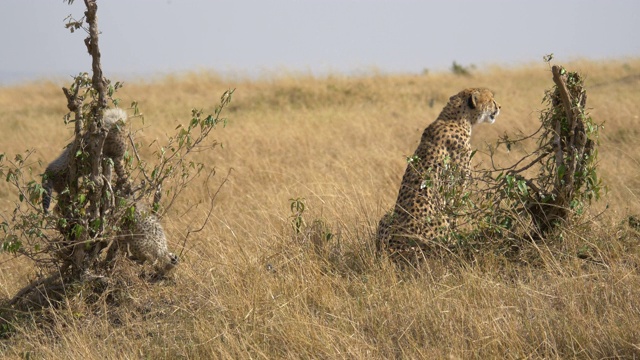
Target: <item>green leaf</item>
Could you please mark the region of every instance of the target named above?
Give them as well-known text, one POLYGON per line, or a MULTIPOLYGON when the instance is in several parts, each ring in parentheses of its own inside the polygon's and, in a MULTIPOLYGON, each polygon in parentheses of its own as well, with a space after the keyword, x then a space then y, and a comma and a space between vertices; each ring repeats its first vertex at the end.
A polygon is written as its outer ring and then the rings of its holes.
POLYGON ((524 180, 520 180, 517 182, 517 186, 522 195, 528 196, 528 188, 526 183, 524 180))
POLYGON ((563 179, 566 171, 566 168, 564 164, 560 166, 559 166, 557 170, 558 175, 558 179, 563 179))
POLYGON ((72 232, 76 239, 80 238, 84 231, 85 230, 84 227, 78 224, 77 224, 73 226, 72 232))

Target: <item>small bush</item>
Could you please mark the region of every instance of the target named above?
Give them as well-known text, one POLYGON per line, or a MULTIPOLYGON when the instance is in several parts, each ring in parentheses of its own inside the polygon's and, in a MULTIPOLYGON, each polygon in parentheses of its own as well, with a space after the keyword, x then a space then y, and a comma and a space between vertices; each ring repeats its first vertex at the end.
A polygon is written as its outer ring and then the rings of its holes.
MULTIPOLYGON (((195 153, 216 148, 220 144, 209 137, 213 130, 226 124, 221 112, 230 102, 234 90, 224 91, 212 114, 205 114, 203 110, 192 109, 189 120, 175 128, 176 133, 168 138, 166 144, 155 143, 155 161, 143 160, 138 153, 139 146, 121 122, 113 125, 104 121, 106 108, 118 106, 122 101, 114 96, 123 84, 119 82, 113 83, 102 75, 98 45, 97 6, 95 1, 85 0, 87 10, 82 20, 68 19, 67 27, 73 31, 82 27, 89 34, 85 42, 92 59, 92 75, 81 73, 75 77, 70 87, 63 89, 70 112, 64 118, 66 123, 74 124, 75 137, 58 160, 62 166, 59 172, 45 172, 42 183, 62 182, 62 186, 56 186, 57 204, 53 212, 48 212, 52 186, 43 186, 33 178, 36 165, 42 165, 32 160, 34 152, 30 150, 9 160, 4 154, 0 154, 0 174, 12 187, 18 197, 11 218, 3 217, 0 225, 1 245, 3 251, 31 259, 41 276, 19 292, 8 304, 13 305, 20 303, 45 306, 64 297, 67 291, 74 288, 71 284, 103 284, 113 273, 115 249, 132 245, 124 234, 128 228, 134 228, 131 221, 154 220, 153 237, 163 235, 158 221, 170 208, 188 186, 203 174, 208 174, 204 186, 216 172, 213 166, 191 159, 195 153), (120 144, 131 143, 127 151, 115 158, 106 150, 113 133, 118 133, 120 144)), ((130 106, 135 117, 143 118, 135 101, 130 106)), ((148 234, 136 234, 128 239, 144 237, 148 234)), ((211 205, 217 193, 208 195, 211 205)), ((172 263, 178 259, 171 254, 172 263)), ((90 285, 94 290, 102 287, 90 285)))

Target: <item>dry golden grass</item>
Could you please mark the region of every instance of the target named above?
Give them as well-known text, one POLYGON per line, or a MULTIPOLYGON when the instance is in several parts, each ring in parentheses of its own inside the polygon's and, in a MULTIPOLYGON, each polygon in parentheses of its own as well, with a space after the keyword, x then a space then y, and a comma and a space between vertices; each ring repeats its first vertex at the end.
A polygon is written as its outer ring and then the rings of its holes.
MULTIPOLYGON (((485 86, 494 90, 503 110, 495 125, 474 128, 473 144, 481 153, 473 161, 481 166, 486 159, 485 143, 492 143, 503 133, 529 132, 537 128, 537 115, 544 90, 552 86, 550 69, 543 65, 514 68, 491 68, 465 78, 444 72, 419 76, 308 77, 282 76, 253 80, 230 80, 200 72, 151 82, 131 82, 118 94, 125 104, 138 99, 146 119, 140 141, 162 140, 190 116, 191 106, 210 110, 225 89, 237 88, 228 113, 229 125, 214 134, 225 146, 201 156, 220 171, 209 186, 215 190, 229 167, 235 169, 217 197, 212 221, 181 248, 186 229, 199 226, 206 214, 206 204, 192 208, 207 195, 202 184, 194 184, 163 221, 173 250, 184 253, 172 280, 159 285, 134 280, 123 294, 120 307, 88 305, 72 297, 64 307, 41 314, 25 314, 17 324, 14 335, 0 341, 0 354, 10 358, 94 359, 117 358, 590 358, 640 357, 640 232, 626 225, 628 215, 640 214, 640 140, 640 59, 614 62, 578 62, 564 65, 587 76, 588 105, 596 122, 606 122, 599 149, 600 173, 611 190, 591 213, 610 207, 600 216, 559 232, 565 238, 559 247, 531 246, 541 265, 527 266, 493 254, 480 255, 472 264, 448 259, 432 259, 421 273, 402 273, 374 254, 372 236, 379 217, 393 205, 407 156, 413 152, 423 129, 436 117, 450 95, 468 86, 485 86), (290 226, 289 198, 305 197, 307 223, 321 218, 336 236, 329 242, 315 245, 307 236, 296 236, 290 226), (594 252, 590 261, 577 258, 577 250, 586 245, 594 252)), ((58 84, 40 83, 0 88, 0 150, 9 156, 33 147, 44 164, 53 159, 71 137, 72 129, 61 125, 66 103, 58 84)), ((8 299, 35 274, 28 262, 1 255, 0 292, 8 299)), ((16 197, 4 183, 0 187, 0 212, 9 214, 16 197)), ((517 159, 518 152, 498 154, 503 163, 517 159)), ((35 175, 45 166, 34 164, 35 175)))

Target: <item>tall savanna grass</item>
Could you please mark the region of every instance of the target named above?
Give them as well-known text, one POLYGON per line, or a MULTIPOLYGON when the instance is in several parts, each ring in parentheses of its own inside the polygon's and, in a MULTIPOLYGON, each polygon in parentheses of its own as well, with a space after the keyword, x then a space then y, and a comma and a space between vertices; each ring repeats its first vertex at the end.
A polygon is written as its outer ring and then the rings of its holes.
MULTIPOLYGON (((341 76, 272 75, 257 79, 231 79, 209 73, 194 73, 147 81, 128 81, 118 95, 124 104, 137 100, 146 120, 132 119, 138 141, 148 144, 165 139, 181 121, 189 119, 192 106, 210 112, 224 90, 237 89, 226 114, 228 125, 212 134, 224 147, 198 157, 216 166, 218 173, 207 184, 194 183, 163 219, 171 250, 182 254, 181 263, 170 281, 154 284, 133 280, 116 308, 105 297, 103 306, 88 305, 79 298, 70 298, 64 306, 19 317, 11 327, 0 329, 6 338, 0 341, 0 353, 9 358, 322 358, 640 358, 640 123, 640 60, 562 64, 585 75, 589 110, 595 121, 604 123, 599 146, 599 171, 609 191, 580 222, 555 233, 560 245, 532 244, 527 258, 520 262, 491 251, 470 261, 442 258, 430 259, 422 271, 399 271, 384 258, 376 255, 372 237, 378 220, 393 204, 406 163, 418 143, 422 130, 436 117, 450 96, 467 87, 489 87, 503 107, 495 125, 479 125, 473 131, 474 166, 489 167, 488 146, 502 134, 535 131, 544 91, 553 85, 547 64, 480 69, 465 77, 453 74, 341 76), (215 191, 229 169, 234 169, 216 198, 213 215, 203 230, 184 239, 188 230, 198 229, 208 215, 207 187, 215 191), (304 199, 304 212, 291 214, 291 199, 304 199), (305 223, 298 233, 292 223, 298 215, 305 223)), ((34 179, 72 138, 72 127, 63 125, 66 103, 58 83, 41 82, 0 88, 0 151, 10 157, 29 148, 37 151, 32 165, 34 179)), ((0 291, 7 300, 36 275, 27 262, 0 253, 0 291)), ((0 213, 9 219, 17 196, 4 182, 0 187, 0 213)), ((499 149, 496 160, 504 164, 518 160, 526 149, 499 149)), ((154 146, 141 149, 141 157, 150 156, 154 146)))

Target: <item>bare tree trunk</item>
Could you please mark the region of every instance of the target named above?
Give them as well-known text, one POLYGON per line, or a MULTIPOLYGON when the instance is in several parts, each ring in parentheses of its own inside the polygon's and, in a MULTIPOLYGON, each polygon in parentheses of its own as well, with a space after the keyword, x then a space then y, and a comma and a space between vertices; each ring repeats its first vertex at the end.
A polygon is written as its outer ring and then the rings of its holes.
POLYGON ((92 84, 94 88, 98 93, 98 107, 93 109, 95 117, 100 114, 96 112, 105 109, 107 106, 106 93, 106 82, 103 77, 100 60, 101 56, 99 48, 99 34, 97 20, 97 12, 98 8, 96 0, 85 0, 87 11, 84 13, 89 24, 89 35, 85 40, 85 44, 89 53, 92 58, 92 72, 93 70, 92 84))
POLYGON ((89 122, 89 157, 91 166, 89 199, 90 203, 88 214, 88 218, 92 222, 101 216, 100 206, 104 183, 102 176, 102 153, 104 142, 109 131, 103 127, 102 115, 107 106, 106 93, 106 82, 103 77, 100 61, 101 54, 99 48, 99 33, 97 21, 97 13, 98 7, 95 0, 85 0, 85 4, 88 10, 85 13, 86 19, 89 25, 89 36, 84 40, 88 51, 92 58, 92 69, 93 73, 92 84, 98 95, 98 100, 92 109, 92 113, 93 121, 89 122))
POLYGON ((544 234, 568 216, 572 202, 575 196, 574 192, 579 186, 579 182, 576 178, 576 172, 584 169, 586 159, 584 155, 591 152, 593 146, 587 139, 584 122, 582 114, 586 105, 586 95, 581 87, 572 86, 573 94, 567 85, 567 78, 560 66, 552 66, 553 81, 556 85, 557 92, 554 92, 552 106, 561 106, 564 111, 565 122, 562 116, 553 117, 553 150, 555 154, 555 179, 550 202, 539 198, 544 194, 538 194, 536 203, 528 205, 536 226, 540 234, 544 234))
POLYGON ((107 106, 107 81, 104 79, 100 63, 99 34, 97 19, 97 12, 98 8, 96 0, 85 0, 86 9, 85 17, 89 27, 89 36, 84 40, 88 52, 92 58, 92 86, 97 98, 92 103, 91 111, 85 119, 82 109, 83 97, 78 95, 81 85, 81 81, 77 80, 73 91, 63 88, 67 101, 69 110, 75 114, 75 139, 70 150, 68 181, 69 193, 66 197, 67 201, 63 200, 60 209, 68 224, 63 231, 68 243, 72 248, 70 253, 66 253, 68 260, 65 267, 71 266, 74 276, 82 275, 91 261, 93 257, 97 256, 95 238, 102 234, 104 214, 109 210, 108 203, 104 201, 108 193, 103 175, 111 175, 110 165, 103 161, 103 147, 109 130, 103 127, 103 114, 107 106), (78 182, 81 175, 88 178, 87 203, 79 203, 78 198, 78 182), (80 158, 76 157, 77 152, 86 150, 89 156, 80 158))

